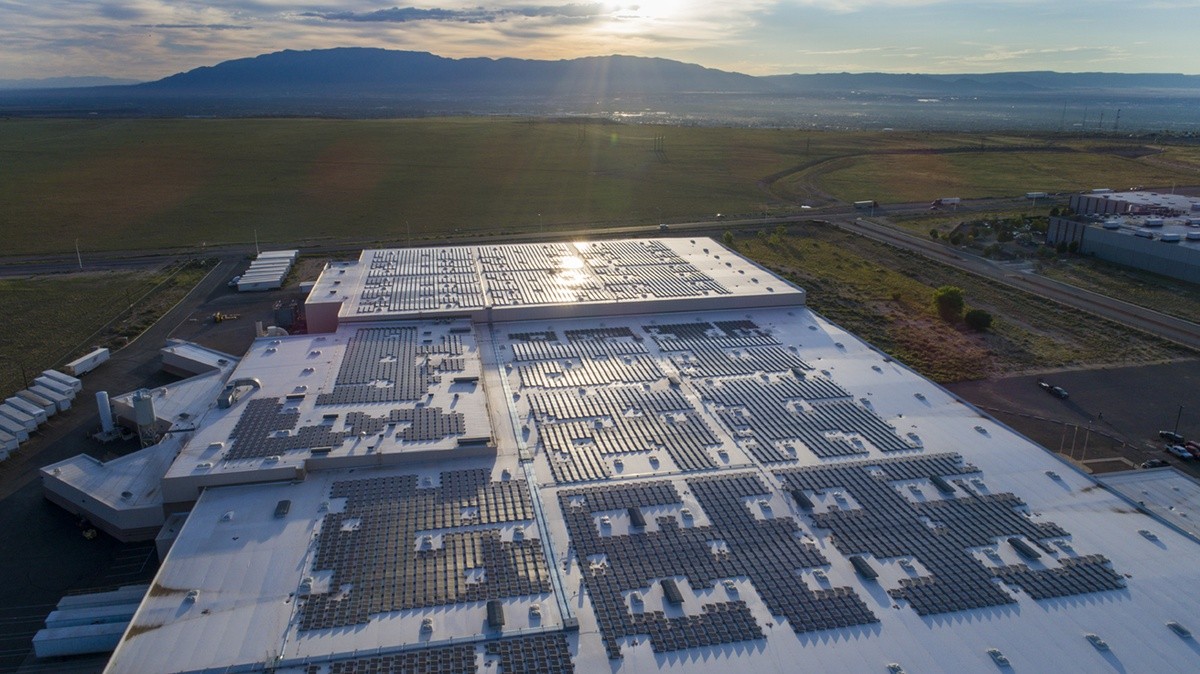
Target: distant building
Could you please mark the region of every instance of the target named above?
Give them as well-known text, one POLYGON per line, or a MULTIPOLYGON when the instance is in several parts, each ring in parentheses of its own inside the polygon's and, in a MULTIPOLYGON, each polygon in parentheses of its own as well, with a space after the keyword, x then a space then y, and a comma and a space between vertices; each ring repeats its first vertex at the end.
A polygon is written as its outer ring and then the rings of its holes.
POLYGON ((1069 206, 1076 214, 1083 215, 1097 214, 1102 215, 1166 216, 1173 217, 1186 216, 1193 213, 1200 214, 1200 198, 1179 195, 1140 191, 1121 192, 1101 191, 1086 192, 1070 196, 1069 206))
POLYGON ((1050 217, 1047 233, 1047 244, 1055 246, 1061 243, 1076 244, 1079 253, 1116 263, 1195 283, 1200 283, 1200 211, 1194 215, 1166 217, 1157 215, 1129 215, 1050 217))

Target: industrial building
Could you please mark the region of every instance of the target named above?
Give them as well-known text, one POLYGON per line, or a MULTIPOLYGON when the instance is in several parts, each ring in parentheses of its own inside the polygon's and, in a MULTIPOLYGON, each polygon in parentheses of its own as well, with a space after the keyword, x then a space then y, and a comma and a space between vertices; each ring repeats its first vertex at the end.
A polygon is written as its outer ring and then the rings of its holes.
POLYGON ((1071 210, 1080 215, 1114 215, 1179 217, 1194 214, 1200 215, 1200 198, 1181 195, 1142 191, 1114 192, 1107 189, 1097 189, 1090 192, 1071 194, 1068 203, 1071 210))
POLYGON ((1126 215, 1050 217, 1046 242, 1051 245, 1074 244, 1080 254, 1092 256, 1108 261, 1195 283, 1200 283, 1200 212, 1190 216, 1142 216, 1126 215))
MULTIPOLYGON (((107 672, 622 672, 834 671, 838 672, 1091 671, 1194 672, 1200 659, 1192 633, 1200 593, 1191 570, 1200 548, 1189 529, 1069 465, 806 308, 805 292, 707 238, 687 238, 365 251, 357 261, 329 265, 307 299, 309 334, 261 338, 173 421, 171 460, 158 481, 163 512, 171 514, 158 539, 167 556, 111 656, 107 672)), ((70 652, 57 632, 54 653, 70 652)))

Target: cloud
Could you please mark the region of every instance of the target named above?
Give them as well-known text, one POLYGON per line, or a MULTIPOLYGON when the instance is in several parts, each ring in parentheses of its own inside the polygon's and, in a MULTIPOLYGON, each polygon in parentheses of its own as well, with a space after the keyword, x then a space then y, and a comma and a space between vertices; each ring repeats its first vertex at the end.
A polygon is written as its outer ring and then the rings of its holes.
POLYGON ((299 16, 322 19, 330 21, 402 23, 427 21, 470 23, 492 23, 516 17, 527 18, 542 18, 589 19, 609 14, 602 4, 571 4, 555 6, 523 6, 488 9, 481 7, 463 9, 396 7, 365 12, 344 11, 324 12, 301 12, 299 16))
POLYGON ((173 24, 165 23, 163 24, 134 24, 133 28, 168 30, 180 29, 189 30, 209 30, 216 31, 239 30, 251 30, 251 26, 228 24, 211 24, 183 23, 173 24))

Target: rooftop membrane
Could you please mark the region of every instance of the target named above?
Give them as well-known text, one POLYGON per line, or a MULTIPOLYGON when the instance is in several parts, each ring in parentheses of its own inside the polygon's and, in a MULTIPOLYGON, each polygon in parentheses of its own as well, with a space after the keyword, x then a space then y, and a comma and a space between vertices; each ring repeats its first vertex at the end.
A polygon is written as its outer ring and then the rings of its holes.
MULTIPOLYGON (((361 672, 793 672, 797 668, 838 672, 1089 671, 1194 671, 1197 662, 1194 629, 1196 542, 808 309, 799 291, 786 306, 754 287, 790 287, 759 269, 737 308, 703 306, 687 311, 619 314, 620 303, 585 316, 488 317, 353 321, 328 334, 259 339, 231 379, 252 382, 229 408, 214 407, 168 476, 195 505, 107 671, 254 671, 318 674, 361 672), (454 390, 459 376, 478 377, 469 391, 454 390)), ((741 259, 708 239, 691 244, 731 262, 741 259)))

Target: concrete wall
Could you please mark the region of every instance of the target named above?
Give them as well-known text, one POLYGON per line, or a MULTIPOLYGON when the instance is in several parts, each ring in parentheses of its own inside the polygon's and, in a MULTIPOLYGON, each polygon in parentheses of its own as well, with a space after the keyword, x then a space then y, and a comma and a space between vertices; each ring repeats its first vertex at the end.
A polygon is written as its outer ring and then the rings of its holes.
POLYGON ((1056 245, 1061 242, 1078 242, 1082 244, 1088 224, 1058 217, 1050 217, 1047 233, 1047 244, 1056 245))
POLYGON ((1080 248, 1081 252, 1108 261, 1195 283, 1200 283, 1200 246, 1178 243, 1165 243, 1157 239, 1152 240, 1095 227, 1090 227, 1080 248))

